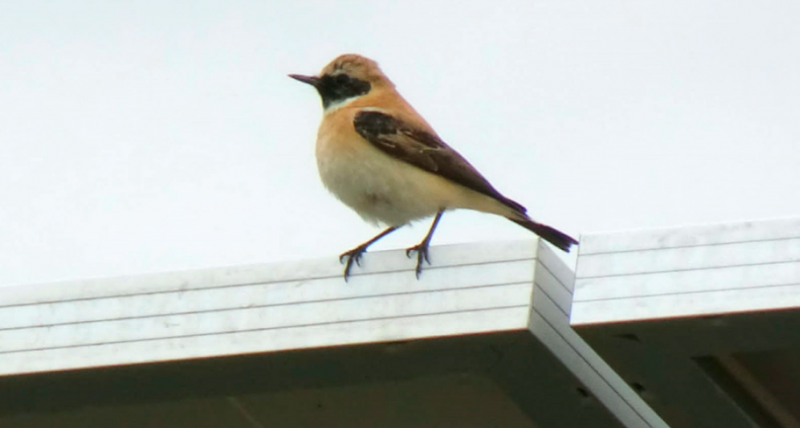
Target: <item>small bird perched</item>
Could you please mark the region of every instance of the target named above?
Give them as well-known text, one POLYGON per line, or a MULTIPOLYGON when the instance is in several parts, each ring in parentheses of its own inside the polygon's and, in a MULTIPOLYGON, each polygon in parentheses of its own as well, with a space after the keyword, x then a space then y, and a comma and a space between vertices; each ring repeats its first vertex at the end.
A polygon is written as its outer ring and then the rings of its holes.
POLYGON ((355 54, 344 54, 325 66, 318 76, 288 75, 294 79, 313 86, 321 96, 324 112, 316 143, 316 157, 320 176, 325 187, 369 223, 388 225, 387 229, 368 241, 340 255, 340 262, 346 261, 343 279, 348 280, 353 263, 360 264, 362 256, 369 246, 404 225, 416 220, 435 215, 429 231, 420 243, 405 250, 408 257, 415 251, 417 256, 416 275, 419 279, 424 260, 429 263, 428 248, 437 225, 446 209, 469 209, 503 216, 529 230, 567 253, 578 241, 552 227, 536 222, 527 216, 525 207, 501 194, 464 158, 440 139, 433 129, 396 90, 394 85, 372 60, 355 54))

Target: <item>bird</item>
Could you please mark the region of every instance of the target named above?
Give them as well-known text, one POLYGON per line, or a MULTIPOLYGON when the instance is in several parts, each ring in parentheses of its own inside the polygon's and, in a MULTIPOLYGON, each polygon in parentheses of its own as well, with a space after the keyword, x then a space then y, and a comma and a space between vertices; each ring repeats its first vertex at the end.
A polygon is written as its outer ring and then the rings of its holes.
POLYGON ((381 233, 340 255, 339 261, 344 264, 344 281, 348 280, 354 263, 360 266, 364 254, 372 244, 407 224, 433 216, 428 232, 419 244, 406 249, 406 257, 416 254, 416 279, 420 278, 424 261, 430 265, 429 246, 435 230, 445 212, 457 209, 469 209, 504 217, 529 230, 566 253, 579 242, 565 233, 528 217, 524 206, 504 196, 460 154, 443 141, 429 124, 400 94, 393 83, 382 71, 375 61, 357 54, 344 54, 335 58, 316 75, 288 74, 291 78, 314 87, 322 100, 323 116, 318 130, 315 152, 319 175, 324 186, 335 196, 369 223, 386 227, 381 233))

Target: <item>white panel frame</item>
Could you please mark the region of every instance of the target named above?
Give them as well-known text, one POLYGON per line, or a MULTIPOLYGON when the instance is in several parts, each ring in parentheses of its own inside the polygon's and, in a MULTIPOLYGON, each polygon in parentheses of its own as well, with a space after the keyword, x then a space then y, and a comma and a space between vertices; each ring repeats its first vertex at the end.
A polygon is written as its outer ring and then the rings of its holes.
MULTIPOLYGON (((662 427, 666 426, 569 327, 568 320, 574 275, 549 248, 538 240, 436 247, 431 249, 432 266, 427 266, 419 281, 413 275, 414 263, 400 251, 369 253, 347 284, 341 279, 342 267, 334 258, 293 263, 222 268, 0 289, 0 376, 46 376, 49 372, 196 360, 302 351, 323 356, 335 349, 386 343, 387 351, 410 341, 435 346, 439 338, 459 338, 497 344, 485 346, 502 353, 509 363, 481 363, 471 369, 494 378, 537 423, 549 422, 606 427, 662 427)), ((438 365, 441 352, 431 351, 430 360, 438 365)), ((291 378, 274 381, 291 385, 291 378)))
POLYGON ((781 219, 765 221, 646 231, 599 234, 582 236, 571 316, 571 326, 630 383, 635 384, 646 400, 673 427, 758 427, 760 416, 746 412, 734 398, 720 393, 720 388, 704 368, 715 358, 743 352, 766 351, 800 347, 800 269, 800 219, 781 219))

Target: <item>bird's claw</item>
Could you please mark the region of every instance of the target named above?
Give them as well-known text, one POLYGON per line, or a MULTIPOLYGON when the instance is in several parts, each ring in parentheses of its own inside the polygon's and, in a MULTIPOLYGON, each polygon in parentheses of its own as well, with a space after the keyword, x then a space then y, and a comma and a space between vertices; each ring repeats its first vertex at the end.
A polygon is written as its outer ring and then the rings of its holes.
POLYGON ((347 282, 350 275, 350 271, 354 261, 360 268, 361 264, 361 259, 364 252, 366 252, 366 246, 360 246, 345 252, 340 255, 339 259, 340 263, 345 263, 346 258, 346 263, 344 271, 344 280, 347 282))
POLYGON ((406 249, 406 256, 411 259, 411 253, 417 252, 419 259, 424 259, 429 264, 430 264, 428 248, 428 245, 420 244, 406 249))
POLYGON ((361 266, 361 260, 363 252, 356 253, 356 252, 352 250, 347 252, 340 255, 339 260, 340 264, 344 264, 346 258, 349 262, 351 260, 355 261, 358 266, 361 266))
POLYGON ((418 245, 406 249, 406 256, 411 259, 411 253, 416 251, 417 255, 417 263, 415 271, 416 273, 416 278, 419 279, 422 271, 423 262, 427 262, 430 266, 428 247, 427 243, 422 242, 418 245))

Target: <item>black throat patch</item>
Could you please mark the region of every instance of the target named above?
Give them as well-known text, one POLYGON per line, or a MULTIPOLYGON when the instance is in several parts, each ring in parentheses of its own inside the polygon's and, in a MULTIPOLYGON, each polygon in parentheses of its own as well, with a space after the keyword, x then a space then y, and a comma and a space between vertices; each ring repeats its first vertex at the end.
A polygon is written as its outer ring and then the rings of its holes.
POLYGON ((371 87, 369 82, 351 77, 345 74, 329 75, 326 74, 320 78, 319 82, 315 86, 322 99, 323 107, 326 108, 335 103, 351 98, 366 94, 370 91, 371 87))

